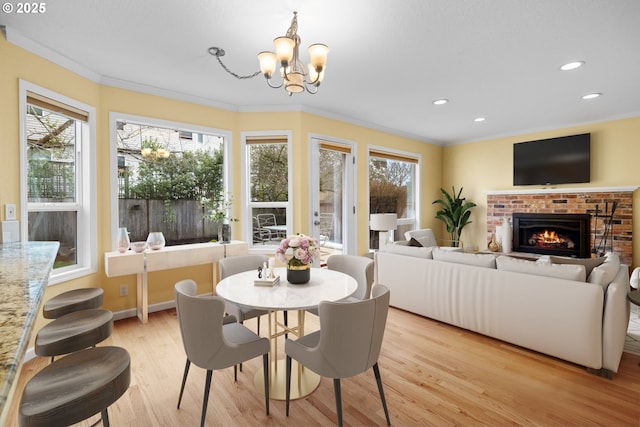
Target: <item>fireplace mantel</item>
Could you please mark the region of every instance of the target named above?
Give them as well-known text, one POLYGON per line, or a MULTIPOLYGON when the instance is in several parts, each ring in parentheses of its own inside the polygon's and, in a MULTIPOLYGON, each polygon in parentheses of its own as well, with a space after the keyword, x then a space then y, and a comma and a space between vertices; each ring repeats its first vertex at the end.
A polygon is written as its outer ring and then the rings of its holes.
POLYGON ((492 190, 484 192, 487 195, 509 195, 532 194, 545 194, 568 193, 607 193, 628 192, 632 192, 639 188, 638 186, 617 186, 615 187, 593 187, 571 188, 568 187, 564 188, 534 188, 502 190, 492 190))

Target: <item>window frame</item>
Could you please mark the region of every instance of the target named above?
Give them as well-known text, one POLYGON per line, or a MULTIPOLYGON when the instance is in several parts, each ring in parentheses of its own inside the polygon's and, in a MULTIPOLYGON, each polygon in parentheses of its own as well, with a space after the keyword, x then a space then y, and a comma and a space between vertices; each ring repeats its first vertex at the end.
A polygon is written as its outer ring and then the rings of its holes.
MULTIPOLYGON (((404 161, 409 161, 415 165, 415 179, 414 198, 413 202, 415 207, 415 217, 411 218, 398 218, 397 222, 398 226, 403 225, 413 225, 413 230, 420 229, 421 205, 421 174, 422 156, 417 153, 389 148, 381 146, 369 145, 367 152, 367 187, 369 191, 370 183, 369 167, 372 158, 382 158, 373 153, 387 154, 389 160, 404 161)), ((367 207, 369 214, 367 218, 369 218, 371 213, 371 207, 368 200, 367 207)), ((403 236, 399 239, 395 232, 394 234, 394 241, 402 240, 403 236)), ((368 242, 368 247, 371 248, 371 242, 368 242)))
POLYGON ((232 131, 186 123, 118 112, 109 112, 109 135, 110 143, 109 152, 110 164, 109 168, 110 180, 110 199, 111 203, 110 214, 110 245, 111 251, 117 251, 117 232, 119 227, 118 206, 118 163, 117 148, 118 142, 116 124, 119 121, 126 121, 147 126, 154 126, 178 130, 184 132, 201 133, 217 135, 223 138, 223 157, 224 161, 223 174, 223 180, 225 193, 229 193, 231 188, 231 179, 230 168, 232 157, 231 153, 232 135, 232 131))
POLYGON ((96 162, 96 112, 95 108, 82 102, 24 80, 19 79, 20 147, 20 223, 20 240, 24 242, 28 241, 28 213, 34 206, 39 211, 67 211, 72 210, 77 211, 76 264, 52 270, 48 284, 53 285, 92 274, 97 273, 97 253, 96 162), (68 203, 29 203, 27 193, 28 189, 27 126, 27 98, 29 93, 47 98, 55 102, 68 106, 70 110, 80 110, 87 113, 86 123, 76 118, 76 125, 81 133, 80 147, 76 142, 76 158, 75 162, 76 170, 76 202, 72 204, 68 203))
POLYGON ((276 248, 272 245, 262 245, 253 243, 253 223, 252 212, 253 208, 286 208, 287 228, 286 232, 287 236, 292 234, 293 218, 293 176, 292 131, 288 130, 272 131, 245 131, 241 132, 241 155, 242 163, 241 172, 242 222, 244 225, 242 228, 242 239, 247 242, 248 246, 252 253, 259 253, 272 254, 276 248), (287 202, 252 202, 250 199, 250 163, 248 145, 247 140, 265 139, 267 141, 275 138, 279 138, 286 139, 287 149, 287 185, 288 197, 287 202))

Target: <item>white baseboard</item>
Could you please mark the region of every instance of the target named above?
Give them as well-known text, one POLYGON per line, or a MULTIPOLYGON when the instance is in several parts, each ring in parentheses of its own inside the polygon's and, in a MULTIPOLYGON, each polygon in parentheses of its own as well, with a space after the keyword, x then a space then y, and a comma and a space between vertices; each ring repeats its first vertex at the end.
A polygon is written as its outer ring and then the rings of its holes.
MULTIPOLYGON (((137 308, 132 308, 130 309, 122 310, 114 313, 113 317, 114 321, 121 320, 137 316, 137 308)), ((154 304, 149 306, 149 313, 170 309, 175 307, 175 301, 171 300, 160 303, 154 304)), ((28 348, 23 359, 23 364, 38 357, 35 353, 34 346, 28 348)), ((207 294, 211 295, 212 293, 207 294)))

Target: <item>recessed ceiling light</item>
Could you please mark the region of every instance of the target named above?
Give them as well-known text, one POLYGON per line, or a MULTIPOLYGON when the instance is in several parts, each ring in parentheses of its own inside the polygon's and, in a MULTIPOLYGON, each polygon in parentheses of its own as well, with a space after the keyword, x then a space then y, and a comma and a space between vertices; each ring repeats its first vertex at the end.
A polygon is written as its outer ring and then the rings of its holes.
POLYGON ((602 93, 590 93, 592 94, 587 94, 583 96, 582 95, 582 99, 586 100, 598 98, 598 97, 602 96, 602 93))
POLYGON ((563 65, 559 68, 563 71, 566 71, 576 69, 584 65, 586 63, 583 61, 574 61, 576 62, 571 62, 563 65))
POLYGON ((434 100, 433 103, 435 105, 442 105, 448 103, 448 99, 436 99, 438 100, 434 100))
POLYGON ((485 121, 485 118, 483 117, 478 117, 474 119, 474 122, 481 122, 485 121))

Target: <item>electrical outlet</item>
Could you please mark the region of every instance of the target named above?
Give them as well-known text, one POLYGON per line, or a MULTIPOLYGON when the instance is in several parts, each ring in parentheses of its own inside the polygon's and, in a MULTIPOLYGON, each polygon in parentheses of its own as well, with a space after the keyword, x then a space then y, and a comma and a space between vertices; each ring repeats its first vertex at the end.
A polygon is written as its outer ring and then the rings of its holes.
POLYGON ((16 205, 14 204, 6 204, 5 207, 5 219, 9 221, 10 220, 16 220, 16 205))
POLYGON ((121 285, 120 286, 120 296, 127 296, 128 294, 128 285, 124 284, 123 284, 121 285))

